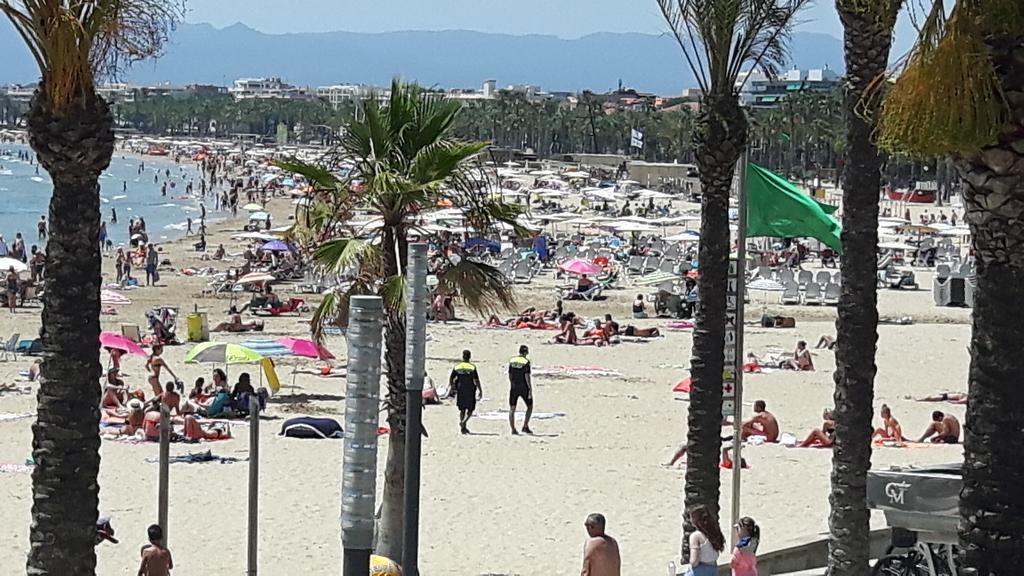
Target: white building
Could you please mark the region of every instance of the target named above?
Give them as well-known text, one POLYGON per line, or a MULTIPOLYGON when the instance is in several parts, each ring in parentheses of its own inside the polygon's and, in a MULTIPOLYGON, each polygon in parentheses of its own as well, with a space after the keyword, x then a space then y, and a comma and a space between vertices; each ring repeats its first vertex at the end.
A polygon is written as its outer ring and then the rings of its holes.
POLYGON ((740 100, 743 105, 759 107, 771 107, 783 100, 787 94, 800 91, 827 92, 836 88, 840 81, 840 75, 826 67, 821 69, 812 69, 804 70, 794 69, 784 72, 773 78, 768 77, 762 71, 758 70, 741 73, 737 81, 737 87, 742 86, 740 93, 740 100))
POLYGON ((390 88, 380 88, 368 85, 356 84, 338 84, 340 85, 323 86, 316 88, 316 96, 329 102, 333 109, 337 109, 347 102, 357 103, 372 98, 376 98, 378 102, 383 102, 390 98, 390 88))
POLYGON ((298 87, 285 83, 278 76, 269 78, 243 78, 235 80, 232 87, 228 88, 228 92, 237 100, 246 99, 274 98, 279 99, 298 99, 302 100, 315 98, 307 88, 298 87))

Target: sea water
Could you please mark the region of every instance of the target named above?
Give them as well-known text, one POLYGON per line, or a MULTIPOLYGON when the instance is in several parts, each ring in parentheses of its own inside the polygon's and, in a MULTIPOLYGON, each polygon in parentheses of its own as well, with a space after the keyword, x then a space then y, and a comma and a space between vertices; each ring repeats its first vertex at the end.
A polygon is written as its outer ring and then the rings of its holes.
MULTIPOLYGON (((168 158, 127 156, 116 150, 109 167, 100 177, 101 217, 107 225, 108 236, 116 245, 128 243, 128 225, 131 218, 143 217, 151 241, 158 242, 180 238, 185 234, 188 216, 193 219, 193 230, 198 232, 200 208, 200 173, 197 165, 190 161, 177 164, 168 158), (185 194, 189 181, 193 184, 192 196, 185 194), (112 210, 116 210, 117 223, 111 223, 112 210), (167 182, 166 196, 162 195, 161 188, 167 182), (140 163, 144 170, 139 173, 140 163)), ((0 232, 9 244, 17 232, 21 232, 28 247, 37 243, 37 224, 41 215, 46 215, 49 222, 49 203, 52 192, 52 184, 49 174, 34 160, 35 155, 28 146, 2 143, 0 147, 0 232), (27 152, 34 161, 18 160, 18 152, 27 152)), ((209 196, 206 201, 208 225, 217 219, 212 210, 214 202, 209 196)))

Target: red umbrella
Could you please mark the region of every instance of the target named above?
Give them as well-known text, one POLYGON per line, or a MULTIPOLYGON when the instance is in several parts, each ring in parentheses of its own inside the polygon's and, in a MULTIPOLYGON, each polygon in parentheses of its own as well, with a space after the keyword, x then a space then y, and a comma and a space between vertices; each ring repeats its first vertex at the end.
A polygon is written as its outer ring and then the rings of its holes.
POLYGON ((335 359, 335 356, 331 352, 324 347, 310 340, 294 338, 281 338, 277 341, 287 348, 294 354, 300 356, 325 360, 335 359))
POLYGON ((128 353, 145 357, 148 356, 147 352, 136 343, 122 335, 110 332, 102 332, 99 337, 100 345, 105 348, 121 350, 128 353))

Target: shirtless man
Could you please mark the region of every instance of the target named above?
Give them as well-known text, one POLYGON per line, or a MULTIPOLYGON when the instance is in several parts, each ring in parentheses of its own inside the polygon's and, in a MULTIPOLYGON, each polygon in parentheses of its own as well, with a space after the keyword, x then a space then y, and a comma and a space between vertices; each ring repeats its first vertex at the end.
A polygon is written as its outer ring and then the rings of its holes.
POLYGON ((920 402, 949 402, 955 404, 967 404, 968 394, 963 392, 944 392, 936 395, 933 395, 915 399, 920 402))
POLYGON ((959 422, 952 414, 945 414, 939 410, 932 413, 932 422, 918 441, 921 442, 929 441, 935 443, 958 444, 961 427, 959 422))
POLYGON ((749 419, 742 423, 741 434, 741 439, 745 440, 751 436, 760 436, 764 437, 766 442, 773 443, 778 442, 779 430, 779 425, 775 416, 766 410, 766 404, 764 400, 757 400, 754 404, 754 410, 755 414, 749 419))
POLYGON ((619 547, 617 541, 605 533, 606 518, 601 514, 595 513, 588 516, 585 522, 585 526, 589 537, 585 545, 581 576, 620 576, 621 562, 619 547))
POLYGON ((147 531, 150 543, 142 548, 141 553, 142 559, 137 576, 170 576, 170 572, 173 568, 173 562, 170 551, 163 544, 163 531, 160 525, 150 525, 147 531))
POLYGON ((160 381, 161 370, 165 368, 177 382, 178 378, 161 356, 163 349, 163 344, 154 344, 152 348, 152 352, 146 363, 146 367, 149 374, 148 381, 152 388, 155 396, 159 396, 163 391, 160 381))
POLYGON ((883 427, 875 430, 872 435, 872 439, 877 438, 889 441, 894 441, 900 446, 904 440, 901 427, 897 419, 892 416, 891 410, 887 405, 883 404, 880 410, 880 415, 883 421, 883 427))

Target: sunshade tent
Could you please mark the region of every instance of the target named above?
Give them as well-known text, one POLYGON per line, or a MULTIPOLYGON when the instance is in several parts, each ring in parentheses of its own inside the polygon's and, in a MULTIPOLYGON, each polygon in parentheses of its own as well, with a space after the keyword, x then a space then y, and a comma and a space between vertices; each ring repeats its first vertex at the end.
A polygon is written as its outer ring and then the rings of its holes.
POLYGON ((264 207, 259 204, 253 203, 248 203, 242 207, 243 210, 251 212, 260 212, 264 211, 264 207))
POLYGON ((592 275, 600 273, 602 269, 601 267, 593 263, 583 260, 574 258, 562 263, 559 267, 567 273, 585 275, 592 275))

